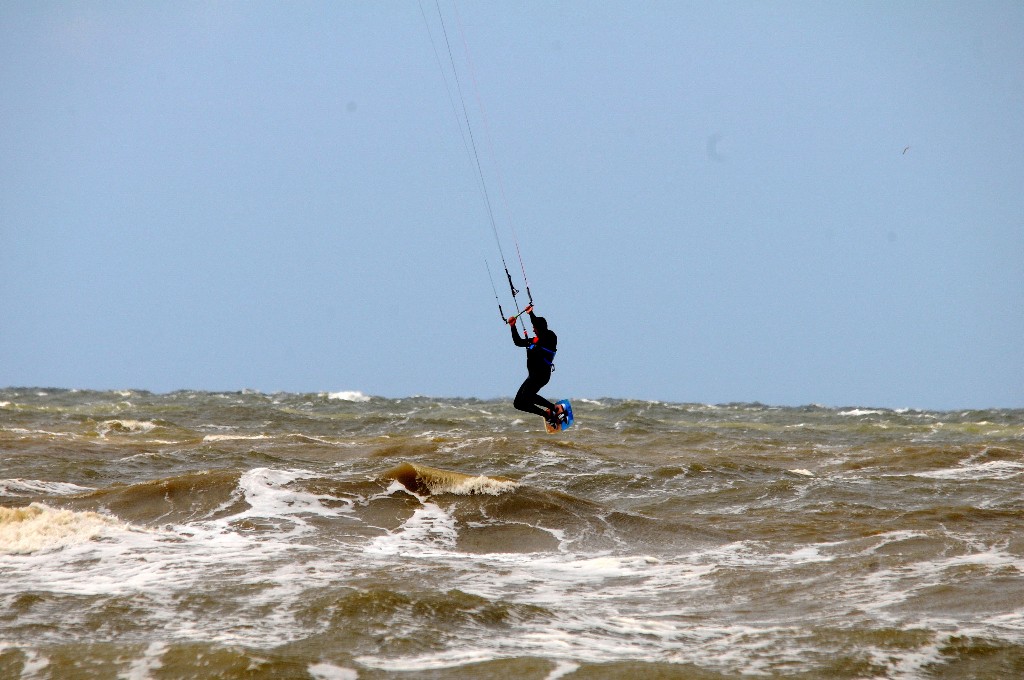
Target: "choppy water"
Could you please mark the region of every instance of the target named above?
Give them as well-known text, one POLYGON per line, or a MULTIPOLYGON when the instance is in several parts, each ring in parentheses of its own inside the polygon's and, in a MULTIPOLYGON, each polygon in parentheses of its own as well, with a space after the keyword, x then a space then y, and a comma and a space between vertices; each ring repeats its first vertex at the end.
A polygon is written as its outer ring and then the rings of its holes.
POLYGON ((358 394, 150 393, 0 389, 0 678, 579 678, 730 678, 744 675, 789 678, 1024 678, 1024 410, 934 412, 575 400, 577 428, 554 436, 501 401, 365 398, 358 394), (469 477, 418 476, 406 463, 465 472, 469 477))

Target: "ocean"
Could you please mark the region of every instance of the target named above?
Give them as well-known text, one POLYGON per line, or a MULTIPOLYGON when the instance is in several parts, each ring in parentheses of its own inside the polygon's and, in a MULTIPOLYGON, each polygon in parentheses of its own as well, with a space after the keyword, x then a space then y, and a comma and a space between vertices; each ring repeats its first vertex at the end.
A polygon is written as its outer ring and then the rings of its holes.
POLYGON ((321 680, 396 678, 590 679, 595 678, 1024 678, 1024 410, 925 411, 854 407, 680 404, 616 399, 573 399, 576 426, 555 436, 503 400, 368 397, 358 393, 292 394, 1 389, 0 394, 0 679, 295 678, 321 680))

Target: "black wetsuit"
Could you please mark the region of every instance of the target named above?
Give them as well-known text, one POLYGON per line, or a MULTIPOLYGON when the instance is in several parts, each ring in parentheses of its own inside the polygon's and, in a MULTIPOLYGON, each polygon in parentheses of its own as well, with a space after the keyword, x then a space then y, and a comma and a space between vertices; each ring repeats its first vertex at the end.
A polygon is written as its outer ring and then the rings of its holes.
POLYGON ((536 317, 531 310, 530 317, 537 334, 536 340, 521 337, 516 326, 510 325, 514 343, 518 346, 527 348, 527 367, 529 374, 517 392, 513 405, 516 409, 548 418, 548 413, 545 409, 554 409, 555 405, 538 394, 539 390, 549 382, 557 345, 557 337, 555 333, 547 329, 546 322, 542 317, 536 317))

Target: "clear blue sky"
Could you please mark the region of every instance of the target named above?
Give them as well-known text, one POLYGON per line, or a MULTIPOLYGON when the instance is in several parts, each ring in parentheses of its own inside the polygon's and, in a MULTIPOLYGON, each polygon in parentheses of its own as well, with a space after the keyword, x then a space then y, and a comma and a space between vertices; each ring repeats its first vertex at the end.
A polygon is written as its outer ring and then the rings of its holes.
MULTIPOLYGON (((441 1, 506 258, 518 274, 510 223, 517 235, 537 307, 560 337, 557 370, 546 396, 942 408, 1024 406, 1024 8, 1021 2, 459 2, 441 1)), ((511 306, 480 185, 432 47, 428 24, 447 61, 435 4, 415 2, 14 2, 0 5, 0 385, 100 388, 323 391, 354 390, 385 396, 510 396, 525 375, 524 359, 501 323, 483 262, 489 260, 507 311, 511 306)))

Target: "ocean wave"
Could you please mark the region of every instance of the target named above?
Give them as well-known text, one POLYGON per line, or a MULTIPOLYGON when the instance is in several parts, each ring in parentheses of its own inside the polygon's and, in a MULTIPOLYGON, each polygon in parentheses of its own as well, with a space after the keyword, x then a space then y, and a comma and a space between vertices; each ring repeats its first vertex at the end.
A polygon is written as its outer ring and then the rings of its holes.
POLYGON ((86 542, 112 531, 127 529, 127 525, 119 520, 94 512, 79 512, 53 508, 41 503, 33 503, 27 507, 13 508, 0 506, 0 553, 15 554, 25 554, 59 549, 68 546, 86 542))
POLYGON ((441 469, 413 463, 405 462, 384 473, 383 478, 397 481, 410 491, 417 493, 467 495, 480 494, 497 495, 512 491, 519 487, 519 483, 511 479, 468 474, 455 471, 441 469))
POLYGON ((80 486, 72 483, 51 481, 16 479, 0 480, 0 496, 41 496, 45 495, 64 496, 82 494, 93 492, 93 488, 80 486))
POLYGON ((157 423, 151 421, 147 421, 130 419, 114 419, 101 422, 97 427, 97 432, 100 438, 105 438, 110 434, 124 434, 129 435, 146 434, 158 427, 157 423))
POLYGON ((76 506, 86 510, 102 508, 123 520, 142 525, 153 525, 157 523, 182 523, 192 520, 210 519, 236 512, 248 507, 239 498, 239 473, 230 471, 200 471, 146 481, 124 486, 116 486, 94 490, 90 493, 74 500, 76 506))

